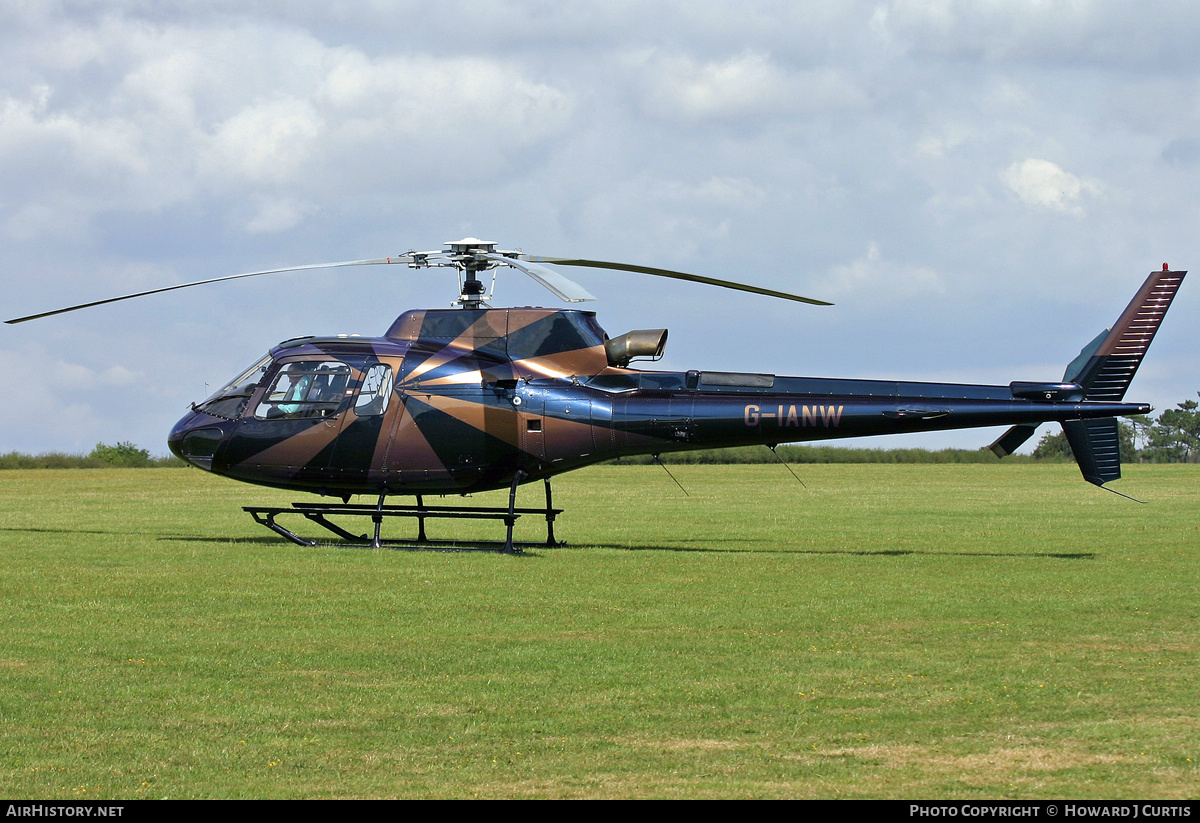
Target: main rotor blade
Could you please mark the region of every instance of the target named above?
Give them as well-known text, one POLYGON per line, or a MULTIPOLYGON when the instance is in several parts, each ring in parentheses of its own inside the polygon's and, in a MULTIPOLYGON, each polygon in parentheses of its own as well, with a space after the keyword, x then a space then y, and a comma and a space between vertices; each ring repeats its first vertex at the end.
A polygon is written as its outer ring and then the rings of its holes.
POLYGON ((487 252, 484 257, 518 269, 534 279, 561 299, 567 302, 576 302, 593 301, 597 299, 579 284, 552 270, 533 263, 522 263, 511 257, 487 252))
POLYGON ((110 298, 85 303, 4 321, 7 324, 14 324, 114 302, 195 286, 236 279, 253 277, 268 274, 350 266, 407 263, 415 262, 412 256, 404 256, 297 266, 251 272, 191 282, 110 298))
POLYGON ((531 262, 599 268, 634 272, 712 285, 725 288, 753 293, 817 305, 834 305, 829 302, 764 288, 735 282, 670 270, 614 262, 566 258, 561 258, 522 254, 519 259, 531 262))

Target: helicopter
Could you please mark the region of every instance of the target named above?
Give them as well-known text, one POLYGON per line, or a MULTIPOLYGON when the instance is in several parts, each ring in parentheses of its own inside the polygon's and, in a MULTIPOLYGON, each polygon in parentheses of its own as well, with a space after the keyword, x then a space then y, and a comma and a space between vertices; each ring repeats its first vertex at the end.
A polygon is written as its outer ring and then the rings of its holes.
POLYGON ((353 545, 437 547, 425 532, 428 518, 492 519, 506 523, 506 539, 489 544, 512 554, 523 550, 513 539, 514 522, 527 513, 546 518, 546 546, 555 546, 552 477, 613 458, 701 449, 786 443, 1002 425, 1010 427, 989 448, 1000 457, 1012 454, 1045 422, 1060 422, 1085 480, 1101 487, 1121 476, 1117 417, 1150 413, 1149 404, 1124 402, 1124 395, 1186 273, 1164 269, 1151 273, 1113 326, 1094 338, 1067 367, 1061 382, 1012 382, 1007 386, 779 376, 772 374, 696 370, 658 371, 632 367, 632 361, 661 359, 669 335, 666 329, 635 330, 610 338, 591 310, 490 307, 497 269, 508 267, 528 275, 568 304, 595 300, 583 287, 548 266, 574 266, 632 271, 818 305, 830 303, 770 289, 671 270, 597 260, 541 256, 497 248, 497 243, 470 237, 443 244, 443 249, 387 257, 256 271, 154 289, 8 320, 12 324, 175 289, 291 271, 373 265, 456 269, 461 289, 455 308, 405 311, 378 337, 301 337, 285 340, 189 411, 168 434, 170 451, 193 467, 249 483, 338 498, 342 501, 243 507, 256 521, 299 546, 318 544, 278 522, 282 516, 300 515, 353 545), (508 506, 426 505, 426 495, 464 495, 508 488, 508 506), (415 540, 383 539, 380 524, 389 517, 416 518, 419 530, 415 540), (517 507, 517 488, 540 480, 544 483, 545 506, 517 507), (374 535, 352 533, 333 517, 370 516, 374 535), (394 496, 414 496, 416 505, 387 504, 394 496), (375 504, 350 503, 356 495, 370 495, 375 504), (479 277, 493 271, 491 292, 479 277))

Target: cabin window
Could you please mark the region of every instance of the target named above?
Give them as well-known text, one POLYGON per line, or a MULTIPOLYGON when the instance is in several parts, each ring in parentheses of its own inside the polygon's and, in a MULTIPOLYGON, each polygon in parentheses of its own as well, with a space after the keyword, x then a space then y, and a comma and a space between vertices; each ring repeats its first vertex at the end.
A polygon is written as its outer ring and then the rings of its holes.
POLYGON ((393 374, 390 365, 379 363, 370 367, 365 374, 361 388, 354 407, 357 416, 362 417, 382 414, 387 409, 392 392, 393 374))
POLYGON ((300 361, 285 364, 276 376, 271 387, 257 407, 255 416, 263 419, 331 417, 336 415, 346 395, 351 373, 348 365, 336 361, 300 361))

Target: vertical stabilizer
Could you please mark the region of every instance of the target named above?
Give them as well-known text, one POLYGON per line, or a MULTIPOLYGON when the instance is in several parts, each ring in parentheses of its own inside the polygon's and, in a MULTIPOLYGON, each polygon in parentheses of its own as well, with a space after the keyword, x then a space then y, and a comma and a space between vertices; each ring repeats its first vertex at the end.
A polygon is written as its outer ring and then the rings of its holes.
MULTIPOLYGON (((1063 382, 1075 383, 1084 389, 1084 400, 1118 402, 1122 400, 1187 272, 1171 270, 1164 264, 1162 271, 1151 274, 1112 328, 1094 339, 1067 368, 1063 382)), ((1116 418, 1065 421, 1062 425, 1072 451, 1086 481, 1099 486, 1121 477, 1119 430, 1116 418)))
POLYGON ((1078 383, 1085 391, 1085 399, 1118 402, 1122 400, 1186 273, 1182 271, 1168 271, 1164 265, 1164 270, 1152 273, 1109 332, 1091 343, 1068 368, 1063 382, 1078 383))

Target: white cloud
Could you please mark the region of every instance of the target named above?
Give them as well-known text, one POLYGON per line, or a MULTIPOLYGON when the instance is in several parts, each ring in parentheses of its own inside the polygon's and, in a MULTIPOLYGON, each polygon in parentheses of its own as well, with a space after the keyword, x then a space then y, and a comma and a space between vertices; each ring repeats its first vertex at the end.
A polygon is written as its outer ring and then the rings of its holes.
POLYGON ((690 121, 731 120, 753 116, 774 117, 829 110, 841 110, 863 105, 868 98, 853 76, 834 66, 824 66, 798 71, 788 71, 765 54, 750 52, 721 60, 702 61, 686 55, 649 52, 638 55, 633 62, 644 90, 645 109, 658 117, 671 118, 682 117, 690 121))
POLYGON ((328 68, 314 92, 314 99, 340 118, 358 122, 384 122, 403 133, 422 133, 448 126, 504 126, 512 131, 502 139, 528 139, 560 128, 573 107, 569 95, 551 85, 526 79, 515 67, 493 59, 476 57, 410 55, 372 59, 353 49, 340 49, 327 52, 328 68))
POLYGON ((644 175, 633 179, 614 181, 603 190, 590 196, 583 206, 584 219, 591 233, 600 237, 620 237, 622 242, 640 253, 673 257, 677 260, 690 255, 729 235, 733 221, 754 213, 767 201, 768 192, 755 182, 742 178, 711 177, 697 182, 667 179, 644 175))
POLYGON ((924 294, 942 294, 946 290, 941 276, 930 267, 897 262, 884 258, 877 243, 871 240, 865 255, 849 263, 833 267, 827 280, 822 286, 825 295, 832 299, 844 299, 854 296, 859 306, 880 306, 909 299, 924 294))
POLYGON ((1075 64, 1144 68, 1156 60, 1196 62, 1189 35, 1195 11, 1184 3, 1153 3, 1133 4, 1112 0, 887 0, 875 7, 873 28, 894 44, 902 44, 909 52, 981 60, 991 63, 1058 65, 1075 64))
POLYGON ((1099 197, 1104 189, 1098 181, 1073 175, 1050 161, 1031 158, 1010 165, 1000 175, 1004 183, 1026 204, 1079 216, 1084 214, 1082 204, 1085 199, 1099 197))
POLYGON ((21 45, 28 62, 15 84, 0 67, 0 178, 8 201, 7 234, 30 239, 58 236, 55 224, 78 225, 112 212, 151 213, 204 195, 274 203, 244 225, 250 233, 292 227, 318 210, 296 205, 320 199, 381 194, 433 180, 478 180, 510 172, 514 157, 563 133, 574 113, 572 96, 544 81, 534 80, 504 58, 427 55, 368 55, 355 47, 327 45, 311 35, 266 21, 213 24, 193 30, 179 24, 154 25, 113 15, 90 27, 65 23, 21 45), (74 44, 69 60, 50 43, 57 37, 74 44), (56 221, 55 214, 69 201, 69 212, 56 221))
POLYGON ((308 215, 317 210, 313 204, 284 199, 262 199, 253 217, 245 225, 246 231, 252 234, 274 233, 287 230, 299 224, 308 215))
POLYGON ((201 171, 215 180, 226 181, 235 188, 244 183, 285 183, 292 180, 301 172, 314 153, 316 144, 323 132, 324 124, 312 105, 306 100, 287 98, 249 106, 218 125, 203 156, 201 171))
POLYGON ((541 145, 549 148, 556 138, 566 137, 575 112, 573 95, 551 84, 531 80, 522 71, 500 59, 481 58, 410 56, 372 59, 355 51, 340 50, 330 53, 330 67, 310 98, 330 126, 323 146, 323 172, 317 179, 326 193, 332 188, 357 195, 431 185, 482 183, 507 175, 523 153, 541 145))
POLYGON ((66 397, 117 386, 127 386, 135 382, 141 375, 120 363, 115 363, 104 368, 98 369, 64 359, 51 354, 40 343, 26 343, 14 351, 0 351, 0 370, 8 374, 14 374, 21 370, 33 368, 38 374, 49 377, 48 382, 66 397), (17 363, 24 364, 18 369, 17 363))

